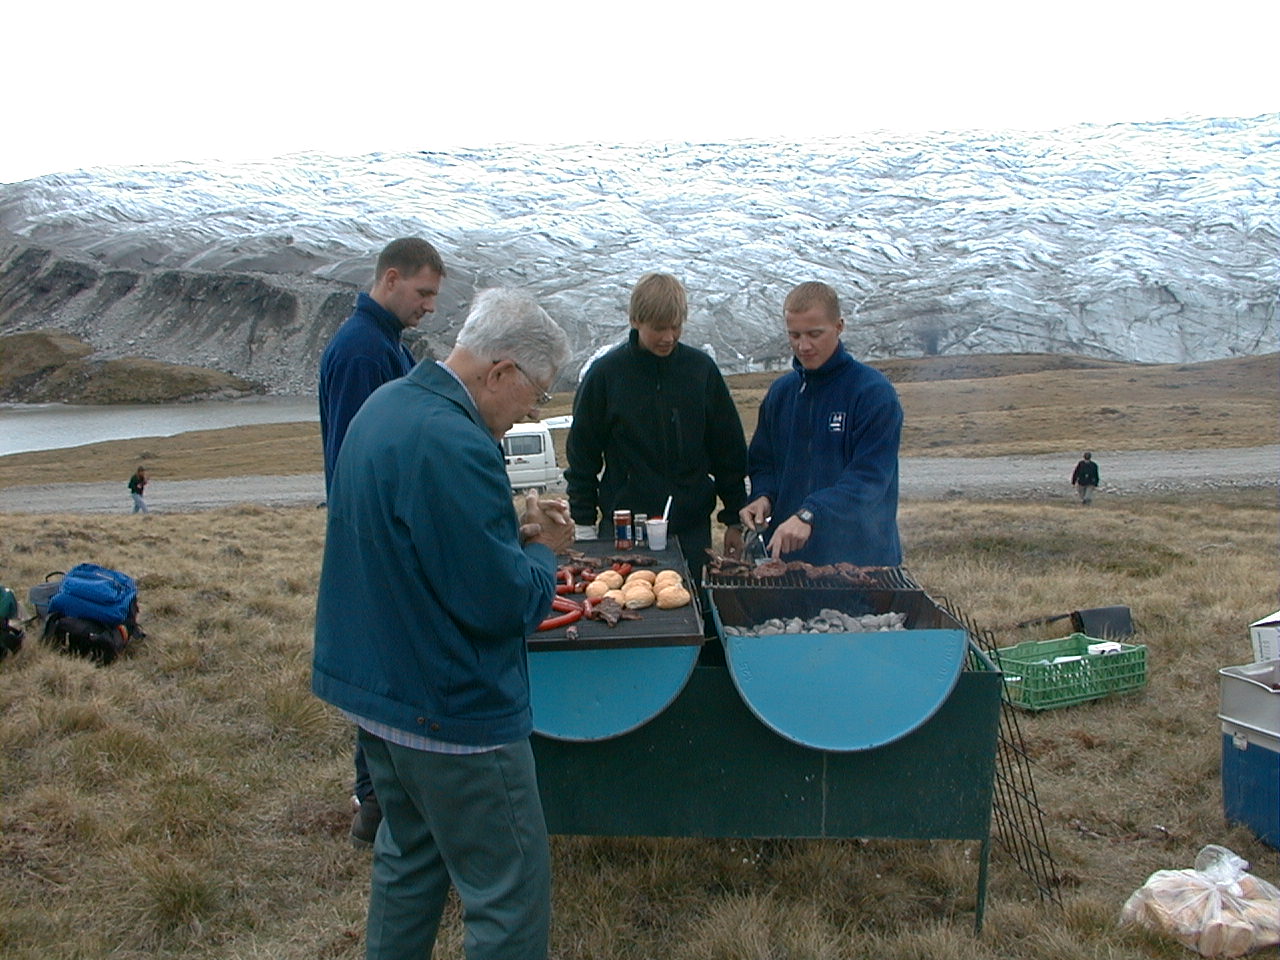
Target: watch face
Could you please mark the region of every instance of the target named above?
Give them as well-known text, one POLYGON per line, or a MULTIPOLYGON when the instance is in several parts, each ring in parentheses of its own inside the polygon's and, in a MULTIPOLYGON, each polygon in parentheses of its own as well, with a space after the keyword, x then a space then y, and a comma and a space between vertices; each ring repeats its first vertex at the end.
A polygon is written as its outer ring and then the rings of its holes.
POLYGON ((796 512, 796 516, 804 522, 813 525, 814 515, 809 509, 801 509, 796 512))

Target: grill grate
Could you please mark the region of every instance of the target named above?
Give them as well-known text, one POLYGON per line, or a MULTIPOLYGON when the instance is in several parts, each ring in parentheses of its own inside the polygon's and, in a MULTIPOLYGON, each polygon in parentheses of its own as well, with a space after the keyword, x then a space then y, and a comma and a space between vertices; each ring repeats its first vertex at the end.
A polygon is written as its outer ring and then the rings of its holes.
POLYGON ((750 575, 728 575, 711 573, 704 568, 703 584, 704 588, 769 589, 780 588, 814 590, 885 589, 922 590, 920 586, 903 567, 871 567, 862 569, 867 578, 866 582, 855 582, 843 577, 810 577, 802 571, 790 571, 780 576, 756 578, 750 575))
MULTIPOLYGON (((1060 878, 1050 849, 1044 822, 1044 812, 1039 804, 1032 776, 1031 763, 1019 725, 1018 714, 1006 694, 1001 703, 1001 724, 998 737, 992 815, 994 839, 1035 885, 1039 898, 1063 906, 1060 893, 1060 878)), ((997 647, 992 631, 980 629, 963 613, 942 597, 933 600, 964 626, 971 639, 990 656, 997 647)))

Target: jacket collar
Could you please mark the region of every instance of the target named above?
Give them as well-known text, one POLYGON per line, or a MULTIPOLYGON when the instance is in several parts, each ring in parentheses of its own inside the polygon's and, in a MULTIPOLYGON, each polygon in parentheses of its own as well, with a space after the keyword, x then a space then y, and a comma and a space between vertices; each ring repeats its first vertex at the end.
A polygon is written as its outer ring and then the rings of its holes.
POLYGON ((793 368, 798 374, 803 384, 813 383, 818 384, 830 379, 854 361, 852 357, 846 350, 842 342, 838 342, 836 349, 830 358, 820 367, 812 371, 806 370, 797 358, 793 357, 792 364, 793 368))
POLYGON ((651 363, 657 365, 670 362, 682 346, 679 342, 668 356, 661 357, 647 350, 640 345, 637 328, 631 328, 628 337, 628 348, 633 356, 639 358, 644 362, 651 363))
POLYGON ((483 420, 475 403, 468 390, 451 370, 444 367, 441 361, 427 359, 416 364, 406 378, 428 390, 454 403, 462 409, 469 418, 488 433, 489 429, 483 420))
POLYGON ((365 292, 359 292, 357 299, 356 309, 361 312, 367 314, 384 334, 394 341, 398 341, 404 328, 399 318, 379 304, 372 296, 365 292))

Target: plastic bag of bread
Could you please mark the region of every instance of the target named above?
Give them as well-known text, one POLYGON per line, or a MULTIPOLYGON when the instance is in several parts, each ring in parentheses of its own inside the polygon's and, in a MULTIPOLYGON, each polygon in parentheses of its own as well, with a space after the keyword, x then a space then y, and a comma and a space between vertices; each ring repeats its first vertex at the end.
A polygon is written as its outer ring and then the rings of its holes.
POLYGON ((1246 872, 1249 864, 1230 850, 1217 845, 1207 845, 1199 852, 1193 869, 1156 871, 1127 901, 1121 911, 1121 924, 1135 924, 1170 935, 1186 946, 1206 957, 1238 957, 1259 949, 1280 943, 1280 891, 1273 885, 1246 872))

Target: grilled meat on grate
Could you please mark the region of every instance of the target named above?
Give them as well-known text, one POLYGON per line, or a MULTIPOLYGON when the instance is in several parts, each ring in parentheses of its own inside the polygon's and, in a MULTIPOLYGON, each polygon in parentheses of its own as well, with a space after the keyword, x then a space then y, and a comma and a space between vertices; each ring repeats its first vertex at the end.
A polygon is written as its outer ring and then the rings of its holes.
POLYGON ((721 556, 708 548, 709 559, 705 573, 710 577, 748 578, 754 580, 769 580, 794 574, 809 580, 835 580, 849 585, 860 586, 878 585, 884 582, 887 574, 898 574, 898 567, 861 567, 845 562, 819 566, 800 561, 769 560, 757 566, 747 561, 721 556))

